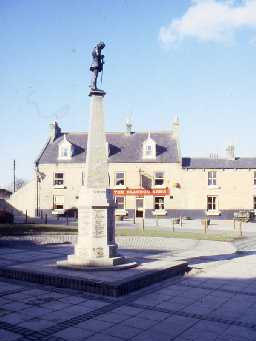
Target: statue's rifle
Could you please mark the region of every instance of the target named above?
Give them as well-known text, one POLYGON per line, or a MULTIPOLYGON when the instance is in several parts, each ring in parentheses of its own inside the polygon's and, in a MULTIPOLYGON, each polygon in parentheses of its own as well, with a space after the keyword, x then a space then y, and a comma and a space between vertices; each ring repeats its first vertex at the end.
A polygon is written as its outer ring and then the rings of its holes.
POLYGON ((102 67, 101 74, 101 83, 102 85, 103 74, 103 70, 104 60, 104 56, 101 56, 101 69, 102 67))

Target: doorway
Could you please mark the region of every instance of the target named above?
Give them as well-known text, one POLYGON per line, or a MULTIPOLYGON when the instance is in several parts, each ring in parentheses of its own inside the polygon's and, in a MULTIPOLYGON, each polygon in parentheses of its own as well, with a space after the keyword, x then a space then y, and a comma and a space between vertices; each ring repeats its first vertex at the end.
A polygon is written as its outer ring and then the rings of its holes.
POLYGON ((143 218, 144 216, 144 197, 137 197, 136 200, 136 218, 143 218))

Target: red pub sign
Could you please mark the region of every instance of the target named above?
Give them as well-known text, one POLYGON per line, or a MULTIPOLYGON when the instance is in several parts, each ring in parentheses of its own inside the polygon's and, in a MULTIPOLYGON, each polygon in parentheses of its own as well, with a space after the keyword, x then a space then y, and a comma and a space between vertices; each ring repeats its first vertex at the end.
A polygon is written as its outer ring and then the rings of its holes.
POLYGON ((162 196, 169 195, 170 191, 169 192, 169 188, 161 188, 145 189, 138 188, 134 189, 113 189, 112 192, 114 196, 142 196, 149 195, 158 196, 162 196))

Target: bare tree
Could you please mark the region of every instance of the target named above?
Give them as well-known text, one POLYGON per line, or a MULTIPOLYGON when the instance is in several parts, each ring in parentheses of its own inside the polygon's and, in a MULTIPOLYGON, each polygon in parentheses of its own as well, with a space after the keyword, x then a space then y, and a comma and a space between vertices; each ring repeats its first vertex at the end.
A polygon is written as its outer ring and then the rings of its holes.
MULTIPOLYGON (((28 181, 22 178, 16 178, 15 183, 15 191, 17 191, 27 184, 28 182, 28 181)), ((13 182, 11 183, 7 186, 7 188, 8 190, 12 192, 13 192, 14 186, 13 182)))

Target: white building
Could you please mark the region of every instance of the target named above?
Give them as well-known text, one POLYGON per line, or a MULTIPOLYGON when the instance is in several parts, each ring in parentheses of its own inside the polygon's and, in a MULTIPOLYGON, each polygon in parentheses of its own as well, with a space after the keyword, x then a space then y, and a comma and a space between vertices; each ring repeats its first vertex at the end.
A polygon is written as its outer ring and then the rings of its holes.
MULTIPOLYGON (((226 158, 190 158, 181 156, 179 141, 180 124, 176 118, 170 131, 160 132, 132 132, 131 125, 128 121, 125 132, 106 133, 107 143, 106 147, 109 163, 109 182, 117 201, 116 215, 124 217, 142 216, 149 218, 156 216, 167 218, 178 216, 189 216, 193 218, 200 218, 207 215, 222 219, 231 219, 236 210, 256 210, 256 158, 241 158, 235 157, 234 146, 228 146, 226 158)), ((86 156, 87 133, 63 133, 56 122, 50 125, 50 131, 48 140, 35 163, 36 167, 34 180, 10 197, 9 203, 16 208, 33 216, 42 214, 55 215, 67 213, 76 215, 77 201, 81 185, 83 184, 84 168, 86 156)))

